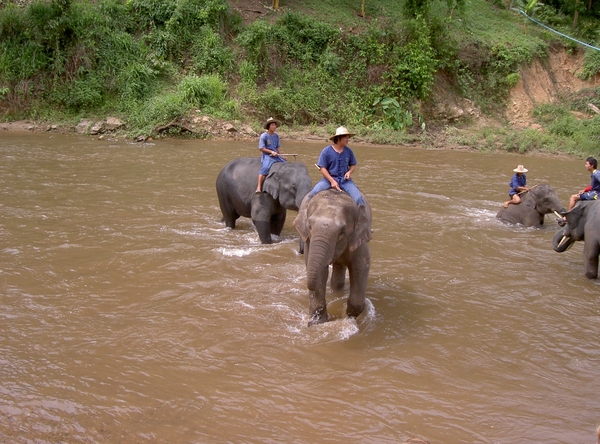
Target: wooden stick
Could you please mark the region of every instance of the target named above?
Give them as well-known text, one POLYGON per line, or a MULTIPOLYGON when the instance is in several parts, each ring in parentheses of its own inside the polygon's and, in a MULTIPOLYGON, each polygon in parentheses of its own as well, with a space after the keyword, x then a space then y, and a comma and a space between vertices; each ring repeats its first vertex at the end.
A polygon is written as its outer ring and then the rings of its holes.
POLYGON ((522 192, 517 193, 517 195, 520 195, 526 192, 530 191, 534 188, 538 186, 540 184, 537 184, 535 185, 528 190, 520 191, 522 192))

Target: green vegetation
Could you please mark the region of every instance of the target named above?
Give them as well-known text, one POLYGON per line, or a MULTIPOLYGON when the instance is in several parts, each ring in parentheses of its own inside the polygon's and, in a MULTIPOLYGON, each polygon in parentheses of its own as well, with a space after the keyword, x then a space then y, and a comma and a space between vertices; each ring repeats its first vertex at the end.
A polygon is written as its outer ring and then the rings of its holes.
MULTIPOLYGON (((0 119, 9 120, 28 118, 67 121, 111 114, 123 118, 129 135, 151 134, 155 128, 201 113, 217 118, 257 122, 274 115, 291 127, 321 127, 352 126, 364 139, 384 144, 416 139, 427 141, 427 130, 435 125, 427 111, 438 99, 433 91, 441 75, 457 95, 469 99, 485 113, 497 115, 503 110, 509 89, 518 82, 521 67, 536 57, 544 58, 549 46, 560 38, 530 23, 502 2, 418 0, 366 0, 364 17, 360 17, 361 1, 329 0, 280 1, 281 9, 248 23, 224 0, 60 0, 0 1, 0 119)), ((506 149, 519 152, 534 150, 597 154, 597 149, 589 141, 596 140, 600 116, 578 121, 571 112, 583 106, 574 97, 567 108, 540 107, 535 114, 545 131, 486 130, 460 141, 484 149, 506 149)), ((598 39, 597 7, 579 12, 577 29, 572 28, 573 9, 559 1, 548 4, 529 3, 529 11, 539 20, 594 45, 598 39)), ((600 71, 600 55, 591 50, 580 76, 590 78, 600 71)), ((509 6, 525 8, 525 3, 509 6)))

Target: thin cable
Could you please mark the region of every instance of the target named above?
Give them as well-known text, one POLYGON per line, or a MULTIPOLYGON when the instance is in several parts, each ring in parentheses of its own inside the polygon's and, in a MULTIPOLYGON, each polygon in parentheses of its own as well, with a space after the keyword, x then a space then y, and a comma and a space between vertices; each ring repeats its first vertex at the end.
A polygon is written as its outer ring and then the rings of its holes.
POLYGON ((515 8, 511 8, 511 9, 521 13, 527 17, 528 19, 541 26, 563 37, 582 45, 588 48, 600 51, 600 48, 592 46, 586 43, 582 42, 562 33, 547 26, 542 23, 541 23, 529 16, 522 10, 515 8))

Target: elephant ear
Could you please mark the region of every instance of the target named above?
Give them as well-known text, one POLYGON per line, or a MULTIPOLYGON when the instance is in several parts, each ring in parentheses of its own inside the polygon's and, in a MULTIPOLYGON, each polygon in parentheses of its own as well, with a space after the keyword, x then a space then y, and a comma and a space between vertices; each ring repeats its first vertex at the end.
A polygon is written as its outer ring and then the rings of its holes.
POLYGON ((351 252, 355 250, 363 244, 370 241, 372 239, 371 220, 371 212, 368 203, 364 206, 358 206, 358 217, 356 222, 354 231, 350 239, 349 246, 349 251, 351 252))
POLYGON ((525 192, 522 196, 522 200, 526 205, 527 206, 531 208, 536 209, 537 205, 537 199, 534 193, 535 190, 525 192))
POLYGON ((277 200, 279 196, 279 189, 280 185, 278 172, 271 170, 265 179, 263 186, 263 191, 269 193, 273 198, 277 200))
POLYGON ((297 230, 301 237, 303 242, 306 242, 309 237, 310 233, 308 223, 308 200, 310 196, 306 195, 303 200, 299 209, 297 216, 294 221, 293 224, 297 230))

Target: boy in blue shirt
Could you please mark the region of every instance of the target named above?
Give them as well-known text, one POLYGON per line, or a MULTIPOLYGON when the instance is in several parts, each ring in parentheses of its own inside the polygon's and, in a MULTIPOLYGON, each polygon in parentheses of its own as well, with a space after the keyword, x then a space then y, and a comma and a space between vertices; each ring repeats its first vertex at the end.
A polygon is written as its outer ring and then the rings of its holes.
POLYGON ((509 194, 510 200, 505 202, 504 203, 504 208, 508 208, 509 204, 521 204, 521 199, 519 194, 525 191, 529 191, 531 189, 526 186, 526 176, 525 174, 528 170, 522 165, 518 165, 518 167, 513 170, 516 174, 512 178, 509 184, 509 194))
POLYGON ((271 167, 275 162, 286 162, 286 158, 279 155, 279 147, 280 149, 279 137, 275 132, 278 126, 278 122, 271 117, 265 122, 264 128, 267 130, 261 134, 259 138, 259 149, 262 153, 261 160, 261 168, 258 177, 258 184, 255 193, 261 193, 263 184, 265 179, 268 174, 271 167))
POLYGON ((569 212, 579 200, 597 200, 600 193, 600 173, 597 169, 598 164, 596 159, 592 157, 588 157, 586 160, 585 167, 587 171, 591 173, 591 184, 577 194, 571 196, 570 199, 568 209, 569 212))
POLYGON ((349 140, 354 134, 349 133, 345 127, 338 127, 335 135, 330 138, 334 143, 326 147, 321 152, 317 165, 323 177, 315 186, 309 194, 309 198, 321 191, 334 187, 337 191, 344 190, 356 202, 359 207, 365 205, 364 201, 358 188, 352 180, 351 175, 355 170, 357 162, 353 152, 350 148, 346 146, 349 140))

